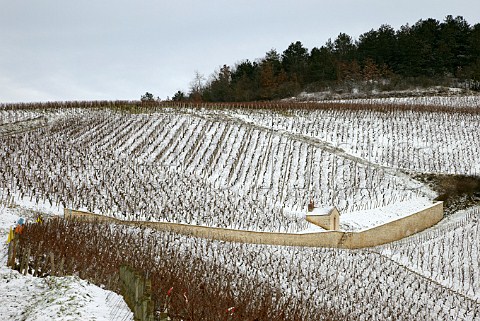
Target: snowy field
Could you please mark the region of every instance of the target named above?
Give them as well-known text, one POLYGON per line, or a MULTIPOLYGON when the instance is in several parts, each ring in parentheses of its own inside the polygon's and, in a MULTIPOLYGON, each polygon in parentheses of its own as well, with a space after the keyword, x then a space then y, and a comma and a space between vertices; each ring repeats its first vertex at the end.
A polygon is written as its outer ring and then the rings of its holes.
MULTIPOLYGON (((453 99, 440 105, 453 110, 436 112, 406 108, 382 110, 358 108, 302 110, 183 109, 165 108, 149 113, 133 113, 103 109, 71 109, 51 111, 0 111, 0 189, 2 236, 18 214, 8 206, 15 204, 36 211, 60 214, 65 207, 90 211, 129 220, 163 221, 261 231, 280 231, 300 233, 313 229, 303 218, 310 199, 320 206, 337 206, 342 216, 344 230, 359 230, 375 226, 428 206, 437 195, 426 186, 410 177, 406 172, 478 175, 480 171, 479 148, 480 148, 478 98, 468 98, 460 111, 455 111, 453 99), (45 118, 45 123, 12 133, 11 124, 25 122, 39 117, 45 118)), ((333 308, 355 320, 480 320, 480 266, 480 209, 474 208, 454 214, 434 228, 393 244, 362 250, 319 249, 224 243, 176 235, 150 234, 180 251, 188 251, 211 265, 226 268, 234 275, 256 278, 273 286, 280 285, 283 295, 308 309, 333 308)), ((38 280, 1 268, 2 289, 12 282, 30 285, 39 299, 53 291, 60 293, 79 293, 80 303, 71 307, 73 313, 88 313, 83 310, 95 295, 99 313, 98 320, 107 319, 118 299, 74 277, 62 278, 58 281, 38 280)), ((0 317, 13 314, 15 304, 14 298, 3 296, 0 317)), ((57 314, 55 305, 44 310, 57 314)), ((35 316, 36 307, 24 306, 35 316)))

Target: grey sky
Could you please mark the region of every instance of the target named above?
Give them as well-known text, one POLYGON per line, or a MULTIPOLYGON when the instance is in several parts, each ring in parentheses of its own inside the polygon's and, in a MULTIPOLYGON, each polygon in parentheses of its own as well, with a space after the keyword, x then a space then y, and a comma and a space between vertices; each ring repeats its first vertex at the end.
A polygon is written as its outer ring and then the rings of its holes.
POLYGON ((79 1, 57 0, 0 0, 0 102, 40 101, 57 100, 138 99, 146 90, 163 99, 179 90, 187 90, 196 70, 207 76, 222 64, 231 65, 242 59, 256 60, 274 47, 281 53, 292 42, 299 40, 308 48, 324 45, 328 38, 334 39, 342 31, 356 38, 362 33, 386 23, 397 29, 407 23, 412 24, 421 19, 432 18, 443 20, 446 15, 461 15, 472 25, 480 22, 480 1, 472 0, 385 1, 349 0, 322 1, 304 0, 277 0, 201 1, 185 0, 167 1, 85 0, 79 1))

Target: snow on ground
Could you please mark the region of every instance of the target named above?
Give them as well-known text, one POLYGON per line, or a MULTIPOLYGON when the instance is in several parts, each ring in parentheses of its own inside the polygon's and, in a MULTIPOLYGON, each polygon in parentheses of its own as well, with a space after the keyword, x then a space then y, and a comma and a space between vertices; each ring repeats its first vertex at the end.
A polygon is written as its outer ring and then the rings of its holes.
POLYGON ((21 197, 20 193, 15 192, 13 197, 15 206, 19 206, 25 210, 35 211, 43 214, 44 215, 63 215, 64 208, 60 205, 51 204, 47 201, 42 199, 37 202, 33 199, 31 199, 27 196, 21 197))
POLYGON ((310 222, 308 228, 304 230, 297 233, 298 234, 319 233, 320 232, 327 232, 329 231, 321 227, 311 223, 310 222))
POLYGON ((24 276, 18 272, 6 267, 8 245, 5 243, 10 226, 13 226, 20 216, 26 216, 29 220, 28 213, 19 208, 11 209, 0 204, 0 237, 1 241, 0 252, 0 320, 14 321, 19 320, 25 321, 76 320, 133 320, 133 315, 120 295, 103 289, 75 276, 38 278, 28 275, 24 276))
POLYGON ((388 205, 384 207, 380 207, 372 209, 352 212, 348 213, 341 213, 340 222, 340 229, 346 231, 357 231, 369 229, 410 215, 432 206, 433 205, 431 201, 425 198, 417 198, 407 201, 399 202, 388 205))

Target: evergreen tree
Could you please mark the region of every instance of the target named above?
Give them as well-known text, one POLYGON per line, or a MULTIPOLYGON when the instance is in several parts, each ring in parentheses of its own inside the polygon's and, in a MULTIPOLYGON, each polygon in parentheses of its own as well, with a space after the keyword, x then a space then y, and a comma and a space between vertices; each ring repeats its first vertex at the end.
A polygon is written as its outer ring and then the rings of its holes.
POLYGON ((294 43, 291 43, 287 49, 283 52, 282 57, 282 64, 283 68, 290 79, 292 81, 297 85, 303 85, 304 75, 307 69, 309 53, 307 48, 303 47, 302 42, 298 41, 294 43))
POLYGON ((154 95, 152 93, 146 92, 145 94, 141 96, 141 101, 144 102, 151 102, 155 101, 154 95))
POLYGON ((450 14, 441 25, 440 28, 440 35, 438 43, 439 63, 439 69, 445 73, 458 76, 462 73, 462 68, 468 64, 470 25, 460 16, 453 18, 450 14))
POLYGON ((323 46, 319 49, 314 47, 311 51, 308 61, 308 68, 307 79, 306 77, 308 83, 316 83, 328 81, 333 81, 337 79, 335 60, 333 53, 327 46, 323 46))
POLYGON ((359 36, 357 47, 357 57, 362 64, 365 64, 365 60, 370 59, 374 61, 378 66, 385 64, 392 68, 396 67, 397 61, 396 57, 397 41, 394 29, 388 25, 383 25, 377 30, 372 30, 359 36))
POLYGON ((470 33, 468 42, 469 52, 468 56, 469 64, 465 69, 465 77, 472 79, 476 81, 475 89, 480 91, 480 84, 477 83, 480 82, 480 23, 473 26, 470 33))
POLYGON ((231 74, 230 67, 224 64, 213 76, 208 87, 209 95, 209 99, 213 101, 217 101, 224 102, 233 100, 232 90, 230 85, 231 79, 231 74))
POLYGON ((348 35, 344 33, 340 33, 335 40, 333 44, 334 48, 333 47, 333 52, 338 60, 341 61, 350 61, 354 59, 355 55, 356 46, 355 45, 352 38, 348 35))
POLYGON ((173 101, 182 101, 186 100, 186 96, 185 93, 179 90, 179 91, 176 92, 172 98, 173 101))
POLYGON ((231 85, 233 93, 233 99, 236 101, 250 101, 258 99, 258 81, 259 67, 256 62, 251 63, 248 59, 237 64, 231 73, 231 85))
POLYGON ((272 49, 266 53, 265 58, 261 61, 270 63, 272 67, 275 74, 278 75, 281 71, 283 67, 282 66, 282 59, 281 57, 276 50, 277 49, 272 49))

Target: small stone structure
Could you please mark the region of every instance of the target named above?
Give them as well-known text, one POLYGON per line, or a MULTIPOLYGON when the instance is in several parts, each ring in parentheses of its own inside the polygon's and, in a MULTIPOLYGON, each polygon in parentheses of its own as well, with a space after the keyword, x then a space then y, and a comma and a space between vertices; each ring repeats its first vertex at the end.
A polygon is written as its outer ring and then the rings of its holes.
POLYGON ((330 207, 320 208, 315 207, 313 202, 310 202, 308 206, 308 211, 306 216, 306 220, 311 223, 321 227, 327 230, 339 230, 340 222, 340 214, 337 208, 333 206, 330 207))

